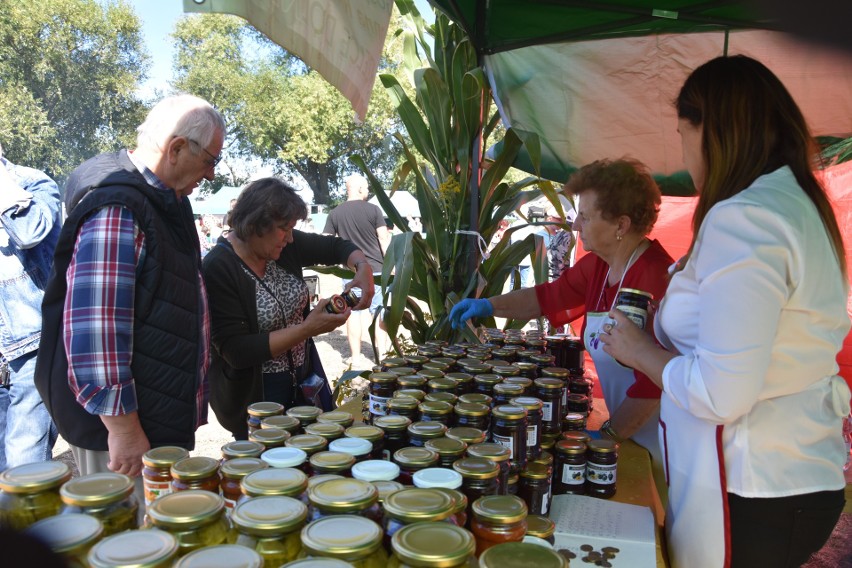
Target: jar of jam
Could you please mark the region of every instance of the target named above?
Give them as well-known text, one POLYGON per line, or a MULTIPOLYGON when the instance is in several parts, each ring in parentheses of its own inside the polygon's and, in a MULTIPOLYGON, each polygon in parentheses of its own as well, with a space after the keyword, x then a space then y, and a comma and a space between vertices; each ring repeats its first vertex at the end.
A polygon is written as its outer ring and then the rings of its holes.
POLYGON ((415 369, 415 370, 419 370, 423 363, 427 362, 429 360, 428 357, 421 355, 405 355, 404 358, 407 365, 415 369))
POLYGON ((142 475, 146 507, 158 497, 165 494, 171 493, 171 466, 178 461, 189 456, 189 452, 183 448, 175 446, 164 446, 149 450, 142 456, 143 466, 142 475))
POLYGON ((542 539, 552 545, 556 543, 554 535, 556 526, 553 520, 546 516, 534 514, 528 514, 527 519, 527 530, 526 535, 542 539))
POLYGON ((384 460, 366 460, 366 461, 355 463, 352 467, 351 472, 353 478, 368 482, 383 481, 395 481, 399 477, 400 469, 396 463, 384 460))
POLYGON ((591 440, 591 436, 586 431, 582 430, 573 430, 571 431, 567 431, 562 433, 561 438, 564 440, 581 442, 587 444, 591 440))
POLYGON ((221 463, 233 459, 252 457, 253 458, 259 458, 266 448, 261 443, 245 440, 239 440, 224 444, 221 448, 221 452, 222 456, 221 463))
POLYGON ((291 416, 283 415, 278 415, 265 418, 261 421, 261 429, 276 428, 287 431, 291 436, 296 435, 301 431, 301 424, 299 420, 291 416))
POLYGON ((25 534, 38 540, 47 545, 50 549, 64 560, 67 568, 87 568, 89 565, 86 559, 89 551, 103 536, 103 527, 100 521, 92 516, 84 514, 68 514, 49 517, 38 521, 26 529, 25 534))
POLYGON ((493 391, 494 394, 493 401, 494 406, 509 404, 510 400, 517 397, 523 396, 524 389, 521 385, 504 382, 494 386, 493 391))
POLYGON ((636 289, 626 288, 621 288, 616 298, 615 304, 615 308, 625 313, 629 319, 642 329, 644 329, 648 320, 648 313, 650 305, 653 300, 653 296, 651 293, 636 289))
POLYGON ((476 554, 480 555, 489 548, 496 545, 509 542, 521 542, 526 533, 527 506, 520 497, 509 495, 488 495, 475 500, 471 506, 472 518, 470 528, 474 535, 476 542, 476 554))
POLYGON ((59 512, 60 514, 79 513, 90 515, 101 521, 104 529, 103 537, 123 531, 138 528, 137 515, 139 504, 134 494, 135 484, 132 478, 122 474, 111 472, 104 472, 73 478, 60 487, 60 494, 63 504, 59 512))
POLYGON ((310 458, 310 463, 312 474, 335 474, 343 476, 349 476, 353 464, 355 463, 356 459, 352 454, 338 451, 324 451, 313 454, 310 458))
POLYGON ((542 432, 541 425, 543 404, 541 400, 531 397, 523 396, 511 399, 510 404, 516 406, 523 408, 527 411, 527 438, 526 447, 527 461, 536 460, 541 452, 541 438, 542 432))
POLYGON ((474 383, 472 374, 464 372, 453 372, 446 374, 446 378, 456 381, 455 394, 460 396, 473 391, 474 383))
POLYGON ((514 363, 519 372, 517 376, 505 377, 508 379, 513 379, 518 381, 526 379, 525 380, 529 381, 529 391, 525 392, 528 396, 531 392, 532 384, 533 380, 539 377, 538 367, 536 364, 529 361, 519 361, 514 363))
POLYGON ((493 546, 485 551, 479 559, 479 568, 504 568, 517 561, 524 565, 535 566, 539 568, 568 568, 569 564, 568 560, 558 552, 551 548, 537 544, 522 542, 510 542, 493 546))
POLYGON ((356 515, 368 518, 377 522, 381 522, 381 513, 378 503, 378 492, 375 486, 368 482, 350 478, 328 480, 315 486, 308 493, 308 498, 310 503, 309 518, 312 521, 328 516, 337 515, 356 515))
POLYGON ((587 416, 590 414, 591 410, 588 397, 584 395, 571 393, 567 395, 567 409, 569 413, 581 414, 587 416))
POLYGON ((489 405, 475 402, 458 402, 454 408, 456 426, 462 426, 476 428, 483 431, 488 431, 490 424, 490 414, 491 410, 489 405))
POLYGON ((249 441, 263 445, 265 449, 269 449, 284 446, 286 442, 291 436, 287 431, 277 428, 261 428, 249 434, 249 441))
POLYGON ((243 496, 238 499, 238 504, 251 498, 265 496, 283 496, 301 500, 308 486, 308 478, 302 471, 292 468, 269 468, 255 471, 250 473, 243 478, 241 485, 241 489, 243 496))
MULTIPOLYGON (((352 457, 354 461, 353 463, 371 459, 371 453, 373 449, 372 443, 367 439, 355 437, 345 437, 334 441, 329 445, 329 449, 333 452, 338 452, 346 454, 352 457)), ((314 470, 315 473, 335 473, 344 474, 338 471, 333 471, 317 472, 314 470)))
POLYGON ((593 383, 592 379, 583 375, 571 376, 569 379, 569 391, 572 393, 585 395, 591 399, 593 391, 593 383))
POLYGON ((436 392, 427 393, 424 398, 422 402, 438 402, 447 403, 451 405, 451 406, 455 404, 457 400, 457 396, 454 394, 449 392, 435 391, 436 392))
POLYGON ((278 415, 282 415, 284 411, 284 406, 278 403, 269 401, 263 401, 250 404, 247 408, 247 425, 249 434, 261 428, 261 421, 265 418, 278 415))
POLYGON ((412 476, 418 471, 426 468, 435 467, 439 461, 439 455, 434 451, 424 447, 418 447, 410 446, 401 449, 395 452, 392 457, 394 462, 400 467, 399 482, 410 486, 413 482, 412 476))
POLYGON ((519 474, 520 479, 519 481, 518 496, 522 498, 526 504, 528 511, 532 514, 543 515, 547 515, 550 509, 552 495, 551 484, 551 470, 543 464, 531 462, 519 474))
POLYGON ((585 494, 586 466, 586 457, 587 447, 585 443, 579 441, 561 440, 555 445, 556 457, 556 464, 553 482, 553 492, 558 495, 565 494, 575 494, 580 495, 585 494))
MULTIPOLYGON (((451 496, 454 501, 454 524, 460 527, 466 527, 468 524, 468 516, 467 512, 469 507, 469 503, 466 495, 460 490, 461 485, 456 489, 451 489, 444 487, 433 487, 433 489, 444 492, 451 496)), ((440 471, 448 472, 448 470, 443 469, 440 471)))
POLYGON ((227 461, 220 466, 220 472, 221 478, 220 487, 221 493, 225 501, 226 512, 230 514, 242 494, 241 485, 242 480, 252 472, 267 468, 270 466, 260 458, 248 458, 235 458, 227 461))
POLYGON ((535 380, 537 398, 541 400, 543 404, 542 409, 542 434, 559 434, 561 430, 562 402, 562 390, 564 383, 561 379, 551 378, 543 378, 535 380))
POLYGON ((200 490, 187 490, 166 495, 155 501, 147 512, 147 528, 155 528, 171 534, 178 543, 178 556, 182 556, 194 550, 226 543, 229 536, 229 525, 225 515, 224 499, 219 495, 200 490))
POLYGON ((465 443, 467 445, 483 443, 486 438, 486 432, 477 428, 475 428, 464 426, 457 426, 447 430, 446 437, 455 439, 465 443))
POLYGON ((429 380, 427 384, 427 389, 428 393, 439 392, 444 392, 452 394, 456 394, 458 383, 455 379, 452 379, 448 374, 443 377, 429 380))
POLYGON ((508 477, 506 489, 505 495, 518 495, 519 489, 519 474, 513 474, 508 477))
POLYGON ((326 439, 329 443, 344 436, 344 427, 338 423, 326 422, 318 422, 305 427, 304 431, 307 434, 320 436, 326 439))
POLYGON ((246 547, 234 544, 221 544, 196 550, 179 559, 172 568, 222 568, 239 566, 245 568, 261 568, 264 562, 262 557, 255 551, 246 547))
POLYGON ((309 455, 301 449, 293 447, 284 447, 282 448, 274 448, 265 452, 261 455, 261 459, 271 467, 278 468, 290 468, 307 469, 306 464, 309 455))
POLYGON ((174 536, 164 531, 144 530, 129 530, 105 538, 93 546, 88 555, 85 565, 94 568, 111 568, 131 566, 143 566, 153 568, 164 568, 171 567, 178 554, 178 543, 174 536))
POLYGON ((587 416, 581 413, 569 412, 562 417, 562 433, 570 431, 582 431, 586 430, 587 416))
MULTIPOLYGON (((413 397, 405 396, 394 396, 389 400, 387 405, 388 415, 394 415, 403 416, 407 418, 412 422, 420 420, 419 401, 413 397)), ((377 417, 373 420, 373 424, 378 426, 377 420, 381 417, 377 417)))
POLYGON ((440 356, 431 358, 429 363, 423 365, 436 369, 435 365, 443 365, 445 368, 439 369, 445 373, 456 371, 458 370, 456 359, 446 356, 440 356))
POLYGON ((371 449, 369 455, 371 459, 382 459, 384 455, 384 441, 385 435, 384 430, 375 425, 357 425, 349 428, 344 432, 344 436, 350 438, 358 438, 366 440, 371 443, 371 449))
POLYGON ((419 522, 446 521, 453 522, 454 499, 449 495, 443 492, 428 488, 414 488, 402 489, 388 496, 384 503, 384 517, 383 524, 386 545, 390 547, 390 540, 396 532, 406 525, 419 522))
POLYGON ((559 379, 562 383, 561 397, 562 401, 562 409, 565 410, 567 403, 567 399, 569 392, 569 385, 570 375, 568 370, 560 367, 553 366, 551 367, 546 367, 541 369, 540 372, 542 378, 552 378, 559 379))
POLYGON ((410 424, 407 428, 409 440, 409 445, 417 447, 423 447, 426 441, 432 439, 444 436, 447 430, 447 426, 440 422, 432 421, 422 421, 410 424))
POLYGON ((408 366, 402 366, 391 369, 387 371, 399 377, 405 376, 409 376, 417 373, 416 369, 412 367, 408 366))
POLYGON ((439 455, 439 467, 452 468, 453 463, 464 455, 467 445, 466 443, 457 439, 451 438, 445 437, 438 438, 426 441, 424 447, 433 451, 439 455))
POLYGON ((320 436, 308 434, 301 434, 299 435, 293 436, 285 442, 285 446, 289 448, 296 448, 305 452, 308 458, 316 452, 326 450, 328 446, 328 441, 324 438, 320 436))
POLYGON ((521 407, 509 405, 503 405, 494 407, 492 414, 492 421, 490 433, 491 441, 499 443, 508 448, 511 454, 510 463, 512 473, 517 473, 525 467, 526 463, 527 429, 527 411, 521 407))
POLYGON ((509 384, 520 385, 523 390, 521 396, 534 396, 534 387, 533 378, 528 378, 524 376, 518 376, 516 377, 509 377, 504 380, 504 384, 509 384))
POLYGON ((402 397, 404 396, 414 398, 418 401, 418 404, 424 400, 426 394, 425 391, 415 388, 406 388, 395 391, 394 397, 402 397))
POLYGON ((453 411, 453 407, 449 402, 432 401, 424 400, 420 405, 421 421, 425 422, 430 421, 434 421, 439 422, 448 427, 451 425, 451 419, 453 411))
POLYGON ((483 374, 478 374, 474 376, 474 386, 475 392, 486 395, 493 398, 493 387, 503 381, 503 377, 500 375, 492 373, 485 373, 483 374))
POLYGON ((510 460, 511 456, 509 449, 501 444, 493 442, 488 442, 468 446, 467 455, 471 457, 485 458, 497 463, 499 468, 498 483, 498 494, 507 494, 508 488, 508 481, 511 474, 511 464, 510 460))
POLYGON ((462 476, 454 470, 441 467, 429 468, 420 470, 414 473, 413 478, 413 483, 415 487, 422 488, 436 488, 457 489, 461 487, 462 483, 462 476))
POLYGON ((390 357, 382 359, 381 364, 382 372, 388 372, 393 369, 406 366, 407 364, 404 358, 400 357, 390 357))
POLYGON ((481 497, 489 495, 498 495, 498 477, 500 473, 500 466, 490 459, 478 457, 467 457, 457 460, 453 465, 453 469, 462 476, 461 492, 465 494, 470 505, 481 497))
POLYGON ((472 392, 459 396, 456 404, 465 403, 473 403, 482 404, 490 408, 492 405, 493 397, 488 395, 477 392, 472 392))
POLYGON ((411 420, 403 416, 390 414, 392 415, 378 417, 373 425, 382 429, 385 434, 384 439, 383 450, 381 459, 386 460, 390 460, 394 452, 408 445, 408 439, 407 428, 412 423, 411 420))
POLYGON ((435 378, 434 372, 440 373, 442 377, 447 372, 451 372, 450 365, 445 362, 437 360, 440 358, 434 358, 423 364, 420 373, 428 377, 435 378))
POLYGON ((397 388, 397 375, 389 372, 374 372, 369 375, 370 386, 369 395, 369 409, 372 420, 378 416, 383 416, 387 414, 387 404, 397 388))
POLYGON ((391 546, 393 553, 389 566, 395 568, 414 566, 425 568, 461 568, 469 566, 474 557, 475 543, 471 533, 460 527, 445 523, 436 523, 418 522, 403 527, 396 531, 391 540, 391 546))
POLYGON ((260 554, 265 566, 279 566, 297 559, 301 551, 301 543, 300 532, 305 523, 308 508, 300 501, 288 497, 266 496, 245 501, 235 508, 231 517, 231 522, 238 534, 235 540, 235 544, 251 549, 260 554))
POLYGON ((539 368, 540 375, 543 369, 555 366, 555 359, 552 355, 546 354, 535 354, 530 357, 530 361, 536 364, 539 368))
MULTIPOLYGON (((480 362, 471 362, 459 363, 462 371, 474 377, 479 374, 487 374, 491 372, 492 366, 489 361, 484 361, 480 362)), ((475 382, 471 381, 470 387, 475 390, 475 382)))
POLYGON ((610 439, 602 439, 598 440, 590 440, 587 445, 586 482, 586 494, 593 496, 607 499, 613 497, 616 492, 617 459, 618 443, 610 439))
POLYGON ((301 537, 303 549, 300 556, 308 558, 326 558, 344 561, 357 568, 382 568, 388 565, 388 556, 382 545, 383 536, 382 527, 371 519, 353 515, 334 515, 311 522, 302 530, 301 537))
POLYGON ((60 486, 71 479, 71 471, 67 465, 58 461, 49 461, 22 465, 10 468, 0 473, 0 526, 20 531, 40 520, 57 514, 62 505, 60 494, 60 486))
POLYGON ((421 391, 425 393, 426 385, 429 379, 418 373, 416 374, 403 376, 397 378, 397 383, 400 390, 407 389, 413 389, 421 391))

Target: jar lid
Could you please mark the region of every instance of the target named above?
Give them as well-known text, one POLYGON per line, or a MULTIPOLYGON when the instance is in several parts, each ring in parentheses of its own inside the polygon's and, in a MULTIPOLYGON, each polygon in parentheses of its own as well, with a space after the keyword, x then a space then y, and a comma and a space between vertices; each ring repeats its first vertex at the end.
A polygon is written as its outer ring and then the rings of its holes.
POLYGON ((420 374, 414 374, 410 375, 402 376, 398 378, 398 385, 401 387, 420 387, 426 384, 428 380, 428 378, 420 374))
POLYGON ((560 435, 558 434, 541 434, 541 446, 542 450, 551 450, 554 446, 560 435))
MULTIPOLYGON (((384 416, 374 417, 373 422, 375 426, 380 428, 385 431, 403 431, 411 424, 411 420, 407 417, 399 415, 388 415, 384 416)), ((414 407, 416 408, 419 403, 414 399, 410 399, 415 401, 414 407)), ((411 398, 409 397, 399 397, 402 398, 411 398)), ((396 399, 391 399, 392 401, 396 399)))
POLYGON ((387 401, 388 408, 394 409, 415 410, 418 408, 419 400, 413 397, 405 395, 400 396, 394 396, 387 401))
POLYGON ((484 362, 468 363, 460 363, 461 367, 468 373, 472 375, 487 373, 491 371, 492 367, 489 363, 482 361, 484 362))
POLYGON ((404 358, 407 364, 411 366, 418 366, 425 362, 429 360, 428 357, 420 355, 405 355, 404 358))
POLYGON ((297 418, 285 415, 279 415, 275 416, 272 416, 265 418, 261 421, 261 429, 274 428, 279 428, 292 433, 299 429, 301 423, 297 418))
POLYGON ((459 566, 474 554, 475 548, 475 542, 471 533, 463 528, 447 523, 419 522, 402 527, 392 537, 391 544, 395 555, 408 566, 417 567, 444 567, 459 566))
POLYGON ((563 381, 559 379, 551 378, 541 378, 534 381, 534 382, 537 387, 541 389, 562 389, 564 385, 563 381))
POLYGON ((426 394, 423 401, 436 402, 442 402, 450 404, 452 406, 457 400, 457 396, 453 393, 445 391, 433 391, 426 394))
POLYGON ((569 562, 565 557, 551 548, 535 544, 523 542, 510 542, 496 545, 484 551, 480 557, 479 562, 479 568, 526 568, 533 565, 537 568, 568 568, 569 562))
POLYGON ((521 420, 527 416, 527 410, 521 407, 512 405, 501 405, 495 407, 492 411, 492 416, 511 420, 521 420))
POLYGON ((554 534, 556 526, 554 521, 543 515, 537 515, 531 514, 527 516, 527 529, 526 534, 532 536, 544 539, 550 538, 554 534))
POLYGON ((206 547, 192 551, 180 559, 174 564, 173 568, 224 568, 229 567, 252 568, 263 568, 263 558, 254 550, 241 545, 231 544, 223 544, 206 547))
POLYGON ((446 437, 456 439, 461 441, 468 445, 473 444, 483 443, 487 434, 483 431, 473 427, 460 426, 448 429, 446 433, 446 437))
POLYGON ((77 513, 50 516, 37 521, 26 529, 25 533, 43 542, 53 551, 60 554, 73 552, 77 550, 81 551, 99 539, 103 532, 103 526, 100 520, 90 515, 77 513))
POLYGON ((429 401, 427 400, 419 404, 421 413, 426 414, 444 415, 449 414, 453 411, 453 407, 450 403, 442 401, 429 401))
POLYGON ((543 408, 543 403, 540 399, 532 397, 527 397, 523 396, 512 398, 510 401, 511 404, 525 409, 528 411, 539 411, 543 408))
POLYGON ((306 434, 317 435, 325 438, 330 441, 338 438, 342 436, 344 432, 344 426, 339 423, 331 422, 317 422, 305 426, 304 430, 306 434))
POLYGON ((313 406, 295 406, 297 407, 292 407, 286 411, 287 415, 298 419, 303 423, 306 421, 315 421, 322 412, 320 408, 313 406))
POLYGON ((556 443, 555 448, 558 453, 573 455, 585 454, 587 447, 584 441, 564 439, 556 443))
POLYGON ((108 537, 94 545, 87 556, 88 563, 94 568, 143 568, 164 566, 177 555, 178 545, 176 538, 169 533, 161 530, 129 530, 108 537))
POLYGON ((415 398, 418 402, 423 400, 425 396, 425 392, 419 389, 415 388, 406 388, 404 389, 400 389, 394 392, 394 394, 392 398, 405 396, 415 398))
POLYGON ((410 436, 421 439, 430 439, 440 437, 445 435, 447 428, 445 425, 440 422, 434 421, 421 421, 413 423, 408 426, 407 431, 410 436))
POLYGON ((465 478, 476 479, 490 479, 498 476, 500 468, 496 461, 482 457, 466 457, 455 461, 453 464, 453 469, 465 478))
POLYGON ((371 483, 351 478, 342 478, 344 479, 326 481, 313 487, 307 496, 314 506, 331 513, 355 513, 372 505, 378 501, 378 491, 371 483))
POLYGON ((520 370, 517 366, 511 365, 493 365, 491 370, 494 374, 498 375, 502 378, 519 375, 520 370))
POLYGON ((256 430, 249 434, 249 441, 257 442, 268 448, 279 446, 285 443, 292 435, 287 431, 279 428, 270 427, 256 430))
POLYGON ((523 385, 506 382, 505 381, 496 385, 495 385, 493 389, 495 394, 499 393, 499 394, 511 396, 515 396, 523 394, 524 389, 523 385))
POLYGON ((463 441, 455 438, 443 437, 427 440, 423 446, 439 454, 439 456, 461 456, 465 451, 468 445, 463 441))
POLYGON ((389 495, 383 503, 384 510, 386 514, 407 524, 419 521, 439 521, 450 517, 454 510, 454 499, 445 493, 426 488, 407 488, 389 495))
POLYGON ((307 507, 299 500, 283 496, 262 496, 246 500, 236 505, 231 515, 231 521, 240 532, 262 537, 271 537, 278 536, 282 533, 289 533, 301 528, 307 516, 307 507))
POLYGON ((270 467, 268 463, 261 459, 249 457, 250 458, 235 458, 224 462, 220 467, 220 472, 222 476, 231 479, 240 480, 252 472, 270 467))
POLYGON ((342 425, 344 428, 350 426, 354 420, 353 414, 343 411, 338 410, 332 411, 324 412, 317 417, 317 422, 324 423, 333 423, 342 425))
POLYGON ((344 479, 344 476, 336 474, 321 474, 317 475, 313 475, 307 479, 307 491, 311 491, 313 487, 325 481, 328 481, 334 479, 344 479))
POLYGON ((373 449, 373 444, 368 440, 363 438, 351 437, 347 438, 345 437, 332 441, 329 445, 329 449, 334 452, 342 452, 350 455, 354 457, 359 457, 369 454, 373 449))
POLYGON ((442 357, 437 358, 442 359, 447 358, 455 360, 459 359, 465 356, 466 352, 464 348, 456 345, 450 345, 441 349, 441 353, 442 357))
MULTIPOLYGON (((504 378, 504 383, 521 385, 524 389, 531 387, 533 383, 532 379, 522 376, 515 376, 511 377, 504 378)), ((523 370, 527 366, 535 368, 535 365, 531 363, 517 363, 516 365, 523 370)))
POLYGON ((148 506, 147 514, 152 523, 157 527, 173 528, 186 530, 208 522, 218 516, 225 507, 224 500, 220 495, 204 490, 185 490, 163 495, 158 498, 148 506))
POLYGON ((547 354, 543 354, 537 353, 529 357, 530 360, 540 365, 544 365, 548 364, 552 365, 555 360, 555 356, 547 354))
POLYGON ((486 458, 499 463, 500 462, 510 459, 511 455, 511 451, 500 443, 492 442, 479 443, 481 444, 470 445, 467 450, 467 454, 471 457, 486 458))
POLYGON ((421 370, 417 373, 429 379, 442 377, 446 374, 443 372, 447 369, 447 365, 440 363, 434 363, 431 361, 423 364, 421 370))
MULTIPOLYGON (((535 363, 526 361, 520 361, 513 364, 522 372, 528 372, 533 371, 539 367, 535 363)), ((507 379, 512 379, 521 380, 526 379, 526 377, 516 376, 511 377, 507 377, 507 379)))
POLYGON ((143 455, 142 460, 145 466, 157 468, 170 467, 176 462, 189 456, 189 452, 184 448, 173 446, 161 446, 163 447, 152 448, 143 455))
POLYGON ((422 469, 414 473, 413 478, 414 485, 419 488, 437 488, 458 489, 462 484, 462 475, 452 469, 434 467, 422 469))
POLYGON ((404 485, 396 481, 377 480, 371 482, 376 488, 379 494, 379 500, 382 504, 386 498, 397 491, 404 489, 404 485))
POLYGON ((388 370, 388 372, 396 376, 397 378, 403 376, 408 376, 416 373, 416 369, 412 367, 408 366, 403 366, 399 367, 395 367, 388 370))
POLYGON ((455 505, 454 506, 454 514, 466 512, 468 505, 468 498, 460 489, 454 489, 435 487, 434 489, 444 492, 453 497, 455 505))
POLYGON ((569 373, 568 369, 561 367, 546 367, 541 370, 542 375, 546 377, 556 377, 564 379, 568 377, 569 373))
POLYGON ((469 383, 473 381, 473 375, 468 373, 462 372, 452 372, 445 375, 446 378, 455 380, 457 384, 469 383))
POLYGON ((522 521, 526 518, 528 511, 526 504, 521 498, 514 495, 488 495, 478 498, 472 505, 472 512, 476 518, 490 522, 505 523, 514 523, 522 521))
POLYGON ((310 457, 309 462, 313 468, 326 469, 330 469, 340 471, 346 470, 352 467, 355 462, 355 456, 349 453, 338 451, 322 451, 314 454, 310 457))
POLYGON ((588 449, 590 452, 605 453, 612 453, 617 452, 619 446, 618 443, 610 439, 596 439, 594 440, 590 440, 587 444, 588 449))
POLYGON ((282 496, 298 496, 304 492, 308 484, 307 476, 300 470, 293 468, 269 468, 255 471, 244 477, 241 483, 241 490, 243 494, 253 497, 273 495, 282 496))
POLYGON ((369 374, 369 382, 377 384, 389 384, 395 382, 397 379, 397 375, 389 372, 374 372, 369 374))
POLYGON ((266 451, 261 455, 261 459, 272 467, 277 468, 292 468, 301 466, 308 458, 307 453, 302 449, 294 447, 278 447, 266 451))
POLYGON ((276 415, 281 415, 284 411, 284 406, 280 403, 269 401, 263 401, 250 404, 247 408, 247 412, 249 415, 261 418, 276 415))
POLYGON ((328 445, 328 440, 320 436, 308 434, 303 434, 290 437, 284 444, 288 447, 301 449, 310 454, 325 449, 328 445))
POLYGON ((390 369, 391 368, 395 368, 407 365, 407 363, 405 359, 401 357, 390 357, 381 360, 382 367, 390 369))
POLYGON ((314 557, 293 561, 285 565, 288 568, 351 568, 352 564, 348 562, 332 558, 314 557))
POLYGON ((621 288, 620 293, 622 294, 626 293, 630 293, 640 295, 645 297, 652 301, 653 297, 653 294, 642 290, 629 288, 621 288))
POLYGON ((551 472, 547 465, 537 462, 529 462, 526 466, 520 473, 520 477, 537 480, 544 479, 549 479, 551 476, 551 472))
POLYGON ((371 442, 377 442, 384 438, 384 431, 380 428, 376 426, 366 425, 358 425, 356 426, 351 426, 345 430, 344 435, 351 438, 362 438, 371 442))
POLYGON ((243 458, 250 457, 255 458, 260 456, 266 448, 259 442, 244 440, 230 442, 222 446, 221 451, 223 456, 226 460, 238 458, 243 458))
POLYGON ((385 460, 366 460, 354 464, 351 469, 352 476, 356 479, 369 482, 380 481, 391 481, 396 479, 399 475, 400 471, 399 467, 396 463, 385 460))
POLYGON ((499 384, 503 379, 502 375, 491 373, 483 373, 474 375, 474 381, 479 384, 492 385, 499 384))
POLYGON ((445 375, 444 377, 440 378, 435 378, 428 381, 427 385, 430 390, 443 391, 452 391, 456 389, 458 385, 458 381, 449 377, 449 375, 445 375))
POLYGON ((58 461, 48 461, 21 465, 10 468, 0 473, 0 490, 10 493, 32 493, 60 486, 71 478, 70 468, 65 463, 58 461))
POLYGON ((309 554, 330 557, 347 560, 355 560, 366 557, 380 548, 382 544, 383 531, 380 526, 370 519, 354 515, 334 515, 321 518, 309 524, 302 530, 301 537, 303 546, 309 554))
POLYGON ((542 449, 540 453, 538 458, 534 460, 534 463, 539 463, 544 465, 548 467, 552 467, 554 462, 553 454, 546 450, 542 449))
POLYGON ((485 406, 490 408, 492 397, 483 393, 467 393, 459 396, 458 401, 459 404, 463 403, 468 404, 468 403, 485 405, 485 406))
POLYGON ((439 453, 424 447, 409 446, 397 450, 393 455, 393 461, 402 466, 411 466, 428 467, 436 463, 439 459, 439 453))
POLYGON ((442 350, 442 356, 438 357, 434 357, 430 359, 430 364, 438 364, 443 365, 447 368, 451 367, 451 366, 456 364, 456 359, 445 355, 442 350))
POLYGON ((578 430, 572 431, 566 431, 561 434, 563 440, 570 441, 574 441, 581 442, 585 445, 590 439, 591 441, 591 436, 587 432, 578 430))
POLYGON ((586 422, 586 418, 585 414, 573 412, 569 412, 564 415, 562 419, 563 422, 586 422))
POLYGON ((112 472, 102 472, 74 478, 62 485, 60 489, 60 497, 64 503, 84 507, 99 507, 120 501, 128 497, 133 493, 135 486, 133 479, 123 474, 112 472))

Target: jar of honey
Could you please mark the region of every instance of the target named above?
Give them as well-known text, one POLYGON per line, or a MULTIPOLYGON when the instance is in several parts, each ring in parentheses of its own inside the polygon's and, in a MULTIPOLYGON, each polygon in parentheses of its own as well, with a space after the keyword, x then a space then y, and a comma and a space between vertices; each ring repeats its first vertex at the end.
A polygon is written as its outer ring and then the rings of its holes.
POLYGON ((171 468, 172 486, 172 491, 176 492, 194 489, 203 490, 218 494, 220 489, 219 464, 218 460, 203 456, 185 458, 176 462, 171 468))
MULTIPOLYGON (((371 453, 373 449, 372 443, 368 439, 353 437, 345 437, 334 441, 329 445, 329 449, 334 452, 345 453, 353 458, 353 463, 367 460, 371 458, 371 453)), ((339 472, 323 471, 318 473, 341 473, 339 472)))
POLYGON ((332 423, 337 424, 343 427, 343 429, 350 427, 354 421, 354 416, 349 412, 338 410, 324 412, 317 417, 317 423, 332 423))
POLYGON ((297 559, 301 551, 300 532, 305 523, 307 515, 307 508, 302 502, 288 497, 272 496, 265 496, 247 500, 235 508, 231 517, 231 522, 238 534, 235 540, 235 544, 254 550, 262 557, 265 566, 279 566, 297 559))
POLYGON ((49 461, 22 465, 10 468, 0 473, 0 526, 20 531, 40 520, 56 515, 62 506, 60 495, 60 486, 71 479, 71 471, 67 465, 58 461, 49 461))
POLYGON ((219 495, 200 490, 187 490, 166 495, 155 501, 147 512, 147 528, 157 528, 172 535, 178 543, 178 555, 182 556, 196 549, 226 543, 229 535, 229 526, 225 516, 224 499, 219 495))
POLYGON ((60 496, 63 503, 59 514, 80 513, 95 517, 102 523, 104 531, 103 536, 138 528, 137 515, 139 504, 134 494, 135 484, 132 478, 122 474, 111 472, 104 472, 73 478, 60 487, 60 496))
POLYGON ((271 467, 278 468, 295 468, 303 470, 308 469, 307 465, 308 455, 304 450, 294 447, 285 447, 281 448, 275 448, 266 451, 261 455, 261 459, 271 467))
POLYGON ((489 548, 496 545, 509 542, 521 542, 526 534, 527 526, 526 519, 528 511, 525 503, 520 497, 509 495, 491 495, 481 497, 473 502, 471 509, 473 517, 470 524, 476 541, 476 554, 480 555, 489 548))
POLYGON ((368 482, 383 481, 394 481, 398 478, 400 471, 399 466, 394 462, 383 460, 366 460, 353 465, 351 471, 353 478, 368 482))

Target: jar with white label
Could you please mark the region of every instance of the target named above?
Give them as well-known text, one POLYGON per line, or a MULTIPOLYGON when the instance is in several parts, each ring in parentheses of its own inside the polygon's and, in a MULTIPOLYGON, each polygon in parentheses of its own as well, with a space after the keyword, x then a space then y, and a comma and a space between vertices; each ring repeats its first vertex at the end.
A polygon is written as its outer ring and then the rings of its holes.
POLYGON ((522 407, 510 405, 496 406, 492 411, 492 417, 490 435, 491 441, 501 444, 509 449, 511 454, 510 463, 512 473, 518 473, 526 466, 527 424, 527 411, 522 407))
POLYGON ((590 440, 587 445, 586 484, 586 494, 607 499, 614 496, 616 492, 616 478, 618 445, 614 440, 606 439, 590 440))
POLYGON ((536 391, 536 395, 542 402, 542 434, 555 434, 557 435, 561 433, 562 398, 562 391, 564 384, 561 379, 553 378, 540 378, 535 381, 536 391))

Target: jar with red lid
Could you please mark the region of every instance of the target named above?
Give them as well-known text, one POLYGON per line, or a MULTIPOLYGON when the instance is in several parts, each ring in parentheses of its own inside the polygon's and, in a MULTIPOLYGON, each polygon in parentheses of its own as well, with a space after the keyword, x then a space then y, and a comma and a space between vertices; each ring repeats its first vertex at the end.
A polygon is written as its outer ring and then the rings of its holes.
POLYGON ((571 431, 562 432, 561 439, 571 441, 577 441, 586 444, 592 439, 588 432, 579 430, 571 430, 571 431))
POLYGON ((586 482, 586 494, 593 496, 607 499, 614 496, 617 488, 616 484, 618 445, 614 440, 606 439, 590 440, 587 445, 586 482))
POLYGON ((527 529, 526 523, 527 507, 524 501, 517 496, 505 495, 483 496, 472 503, 471 510, 473 517, 470 524, 470 528, 476 540, 476 554, 480 555, 487 549, 499 544, 522 541, 527 529))
POLYGON ((560 440, 555 447, 556 454, 553 484, 553 491, 555 495, 568 494, 575 494, 580 495, 585 494, 586 472, 586 456, 587 448, 585 443, 573 440, 560 440))

